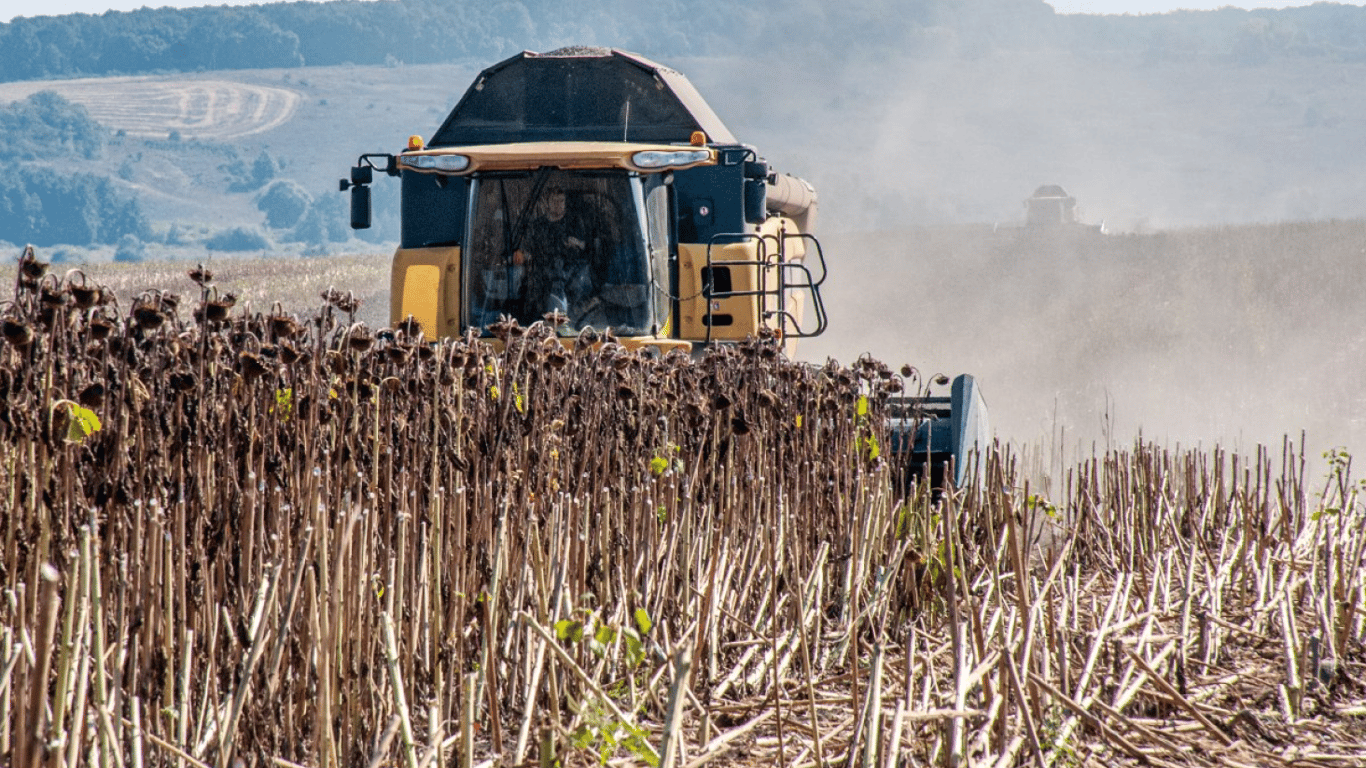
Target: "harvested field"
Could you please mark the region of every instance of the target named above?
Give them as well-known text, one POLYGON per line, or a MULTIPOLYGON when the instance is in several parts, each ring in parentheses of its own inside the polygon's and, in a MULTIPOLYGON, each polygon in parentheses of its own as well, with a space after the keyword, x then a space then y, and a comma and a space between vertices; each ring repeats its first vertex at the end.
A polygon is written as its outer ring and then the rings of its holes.
POLYGON ((981 458, 982 485, 936 496, 917 486, 903 494, 880 424, 886 395, 923 386, 867 358, 850 367, 789 364, 763 340, 700 357, 647 358, 602 338, 557 339, 549 326, 498 328, 507 350, 498 353, 470 338, 431 346, 402 329, 377 333, 355 323, 352 298, 333 292, 312 317, 232 306, 201 271, 167 289, 115 304, 79 274, 50 275, 33 259, 21 262, 13 301, 0 308, 0 505, 0 763, 18 766, 265 766, 611 764, 722 765, 1363 765, 1366 750, 1366 516, 1350 455, 1332 453, 1328 478, 1305 476, 1303 447, 1291 441, 1246 457, 1217 450, 1175 453, 1140 443, 1074 465, 1056 499, 1033 494, 1008 444, 981 458))
POLYGON ((68 100, 85 106, 92 118, 113 130, 140 137, 165 138, 173 131, 184 137, 210 141, 232 140, 272 130, 288 122, 302 98, 297 91, 286 88, 213 79, 144 76, 5 83, 0 85, 0 101, 19 100, 41 90, 55 91, 68 100))

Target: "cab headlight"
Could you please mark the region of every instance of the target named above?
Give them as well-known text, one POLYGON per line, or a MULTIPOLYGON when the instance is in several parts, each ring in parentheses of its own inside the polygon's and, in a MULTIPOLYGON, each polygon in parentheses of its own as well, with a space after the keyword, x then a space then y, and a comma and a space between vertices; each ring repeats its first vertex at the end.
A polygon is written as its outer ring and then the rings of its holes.
POLYGON ((654 150, 639 151, 632 156, 632 163, 638 167, 651 169, 686 166, 704 162, 711 160, 711 151, 704 149, 674 151, 654 150))
POLYGON ((400 165, 418 170, 432 170, 444 172, 459 172, 467 169, 470 163, 469 156, 454 154, 443 154, 441 155, 418 155, 400 156, 399 161, 400 165))

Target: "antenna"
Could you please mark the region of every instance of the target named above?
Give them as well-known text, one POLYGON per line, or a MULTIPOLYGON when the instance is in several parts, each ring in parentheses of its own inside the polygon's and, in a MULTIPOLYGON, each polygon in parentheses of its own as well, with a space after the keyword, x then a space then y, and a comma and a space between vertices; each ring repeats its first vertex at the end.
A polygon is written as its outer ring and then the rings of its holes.
POLYGON ((629 120, 630 114, 630 100, 628 96, 625 106, 625 114, 623 126, 623 141, 624 143, 628 141, 629 120))

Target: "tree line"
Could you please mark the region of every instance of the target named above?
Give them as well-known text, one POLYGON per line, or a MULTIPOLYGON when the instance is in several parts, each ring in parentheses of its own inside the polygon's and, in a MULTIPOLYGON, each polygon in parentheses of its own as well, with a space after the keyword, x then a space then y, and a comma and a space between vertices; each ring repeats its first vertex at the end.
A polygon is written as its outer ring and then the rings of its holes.
POLYGON ((569 43, 613 45, 661 58, 775 51, 807 61, 836 60, 870 49, 903 53, 979 55, 989 51, 1054 48, 1083 52, 1130 53, 1142 61, 1221 57, 1252 65, 1282 56, 1366 60, 1366 8, 1327 2, 1299 8, 1245 11, 1234 8, 1142 16, 1060 16, 1043 0, 908 0, 864 0, 835 4, 817 0, 768 0, 737 5, 723 0, 666 0, 642 4, 627 0, 591 0, 570 4, 548 0, 333 0, 238 7, 144 8, 135 11, 17 18, 0 26, 0 81, 144 73, 350 64, 431 63, 465 60, 491 61, 524 49, 545 50, 569 43))
POLYGON ((91 119, 86 109, 50 91, 41 91, 24 100, 0 106, 0 159, 11 172, 0 175, 0 240, 13 243, 54 244, 113 244, 128 236, 145 239, 149 231, 148 221, 138 202, 107 176, 55 167, 46 163, 54 158, 95 159, 103 156, 110 137, 108 129, 91 119))

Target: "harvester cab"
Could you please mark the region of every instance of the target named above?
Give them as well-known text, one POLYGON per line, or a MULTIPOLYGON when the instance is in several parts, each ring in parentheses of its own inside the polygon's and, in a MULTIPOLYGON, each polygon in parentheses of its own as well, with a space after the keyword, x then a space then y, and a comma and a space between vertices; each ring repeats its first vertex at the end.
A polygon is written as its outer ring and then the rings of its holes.
POLYGON ((1076 199, 1068 194, 1060 185, 1044 185, 1037 188, 1031 197, 1024 201, 1026 212, 1026 225, 1032 227, 1056 227, 1076 224, 1076 199))
POLYGON ((393 260, 390 315, 395 324, 412 316, 430 340, 487 328, 506 315, 526 326, 556 312, 561 336, 577 336, 584 328, 610 329, 625 346, 691 350, 761 335, 780 336, 790 354, 796 339, 821 333, 827 324, 819 289, 825 278, 824 256, 812 232, 817 206, 814 189, 803 180, 775 172, 750 146, 739 143, 683 75, 636 55, 610 49, 574 48, 545 54, 523 53, 484 70, 428 142, 415 135, 401 154, 364 154, 341 187, 352 192, 352 227, 369 227, 369 187, 376 170, 402 179, 401 242, 393 260))
MULTIPOLYGON (((524 52, 482 71, 429 141, 414 135, 400 154, 364 154, 340 186, 351 193, 351 225, 358 229, 370 226, 370 188, 376 172, 401 178, 401 237, 391 268, 390 317, 394 326, 413 318, 429 340, 475 332, 492 337, 491 326, 508 317, 525 326, 552 317, 565 341, 590 328, 609 329, 625 347, 697 352, 711 344, 740 342, 752 337, 777 338, 791 357, 798 339, 822 333, 828 324, 820 290, 827 274, 824 255, 813 233, 817 209, 816 190, 801 178, 776 172, 750 145, 740 143, 682 74, 633 54, 614 49, 570 48, 543 54, 524 52)), ((929 429, 943 409, 924 398, 906 400, 891 428, 901 453, 944 464, 941 429, 929 429)))

